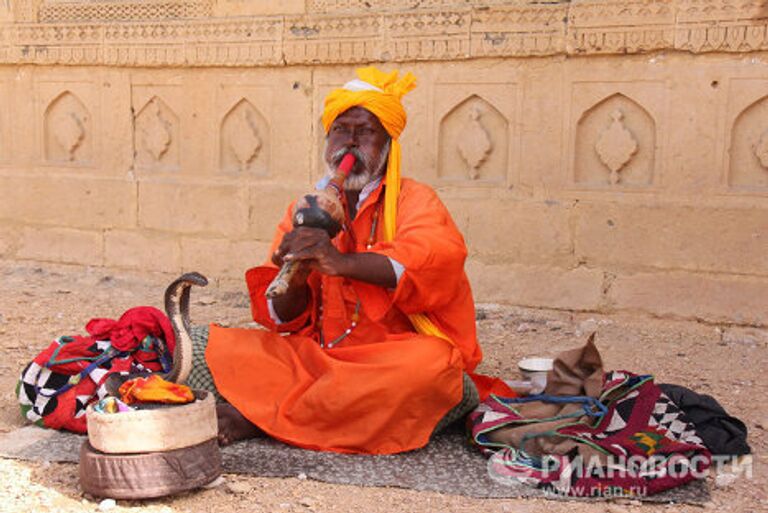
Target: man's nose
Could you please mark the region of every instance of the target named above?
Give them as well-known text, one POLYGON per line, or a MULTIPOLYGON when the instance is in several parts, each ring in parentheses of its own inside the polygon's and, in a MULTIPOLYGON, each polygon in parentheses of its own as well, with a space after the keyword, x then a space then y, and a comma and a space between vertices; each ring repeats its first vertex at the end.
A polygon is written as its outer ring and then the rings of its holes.
POLYGON ((354 129, 350 129, 347 133, 345 144, 346 146, 355 147, 359 146, 359 137, 357 131, 354 129))

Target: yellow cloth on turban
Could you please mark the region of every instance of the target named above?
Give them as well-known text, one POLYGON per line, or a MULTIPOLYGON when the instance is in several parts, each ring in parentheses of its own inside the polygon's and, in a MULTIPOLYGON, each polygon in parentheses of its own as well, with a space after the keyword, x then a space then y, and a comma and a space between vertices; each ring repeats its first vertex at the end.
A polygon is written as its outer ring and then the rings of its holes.
POLYGON ((350 82, 344 87, 333 91, 326 97, 322 119, 327 134, 334 120, 345 111, 356 106, 362 107, 376 115, 389 135, 394 139, 398 139, 406 125, 407 119, 406 113, 401 102, 403 96, 416 87, 416 78, 410 72, 399 79, 399 72, 395 70, 389 73, 385 73, 372 66, 365 68, 359 68, 357 72, 358 80, 350 82))
POLYGON ((401 100, 404 95, 416 87, 416 77, 409 72, 400 78, 397 69, 387 74, 372 66, 356 70, 358 79, 348 83, 342 88, 334 90, 326 97, 322 119, 326 134, 330 130, 331 124, 342 113, 353 107, 362 107, 376 116, 392 139, 387 167, 384 212, 384 229, 387 240, 393 240, 395 232, 395 221, 400 184, 400 172, 401 150, 398 139, 406 125, 407 117, 401 100))
MULTIPOLYGON (((362 107, 376 116, 392 139, 387 166, 384 205, 384 230, 386 241, 393 241, 396 229, 397 204, 400 187, 401 148, 398 140, 407 123, 407 116, 402 103, 402 97, 416 87, 416 77, 409 72, 400 78, 398 70, 387 73, 371 66, 356 69, 358 79, 348 83, 342 88, 332 91, 325 100, 322 122, 327 135, 334 120, 344 112, 354 107, 362 107)), ((408 316, 418 332, 450 340, 425 314, 413 314, 408 316)))

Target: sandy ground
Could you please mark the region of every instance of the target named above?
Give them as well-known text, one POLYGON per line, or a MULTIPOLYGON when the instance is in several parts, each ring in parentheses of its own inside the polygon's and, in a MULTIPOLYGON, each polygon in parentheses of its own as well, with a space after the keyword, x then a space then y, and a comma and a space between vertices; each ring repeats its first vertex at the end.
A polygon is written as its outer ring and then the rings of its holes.
MULTIPOLYGON (((639 316, 608 316, 479 304, 479 333, 486 355, 481 371, 515 378, 517 360, 526 355, 550 355, 582 344, 589 329, 597 328, 597 343, 608 369, 623 369, 654 374, 659 382, 677 383, 714 396, 733 414, 744 420, 750 430, 750 442, 755 454, 751 468, 752 475, 713 489, 713 500, 705 508, 720 511, 768 511, 766 449, 768 445, 768 407, 765 402, 768 395, 768 331, 752 328, 710 325, 695 322, 657 319, 639 316)), ((630 502, 582 504, 538 500, 478 500, 465 497, 387 488, 368 488, 326 484, 298 478, 278 479, 225 475, 225 483, 218 487, 160 500, 138 502, 118 501, 115 506, 84 495, 78 489, 76 465, 31 463, 0 459, 0 512, 88 512, 104 510, 162 512, 395 512, 530 512, 544 510, 555 512, 693 512, 702 508, 676 505, 641 505, 630 502)), ((58 335, 84 333, 84 326, 91 317, 117 317, 128 308, 141 305, 162 306, 162 292, 174 276, 159 274, 0 261, 0 345, 4 357, 0 361, 0 432, 7 432, 23 425, 13 391, 21 367, 58 335)), ((249 325, 248 299, 242 283, 223 282, 193 292, 192 318, 199 323, 214 321, 233 326, 249 325)))

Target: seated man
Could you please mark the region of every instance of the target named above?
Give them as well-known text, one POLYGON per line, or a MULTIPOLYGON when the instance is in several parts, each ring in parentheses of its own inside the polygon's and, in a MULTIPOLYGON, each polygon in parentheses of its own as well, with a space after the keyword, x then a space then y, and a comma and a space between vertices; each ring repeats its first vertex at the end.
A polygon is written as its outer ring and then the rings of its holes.
MULTIPOLYGON (((358 159, 344 185, 346 220, 342 232, 331 241, 325 230, 292 226, 291 207, 276 231, 270 262, 246 273, 254 319, 268 330, 229 329, 211 325, 205 357, 217 390, 227 402, 219 406, 220 442, 227 443, 262 432, 299 447, 342 452, 384 454, 411 450, 424 446, 436 429, 468 412, 477 404, 478 390, 469 377, 482 358, 476 338, 474 307, 469 283, 463 268, 467 252, 463 239, 444 205, 429 186, 400 177, 400 148, 398 140, 407 120, 400 98, 416 86, 414 77, 367 68, 358 70, 359 77, 326 97, 323 123, 327 134, 325 160, 331 175, 347 152, 358 159), (298 262, 299 270, 284 295, 267 301, 265 291, 285 261, 298 262)), ((477 378, 483 395, 487 382, 477 378)))

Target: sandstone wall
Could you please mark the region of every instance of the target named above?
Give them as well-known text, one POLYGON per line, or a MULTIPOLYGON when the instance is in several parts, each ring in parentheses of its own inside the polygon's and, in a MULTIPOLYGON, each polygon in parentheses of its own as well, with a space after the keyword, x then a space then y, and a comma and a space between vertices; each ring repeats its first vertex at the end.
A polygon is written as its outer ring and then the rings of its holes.
POLYGON ((270 2, 239 0, 33 1, 0 2, 0 256, 4 258, 169 271, 198 270, 214 278, 239 278, 246 268, 263 260, 274 225, 288 202, 319 177, 321 99, 327 91, 349 79, 358 63, 374 62, 415 72, 421 85, 406 99, 410 119, 403 138, 405 174, 434 184, 465 234, 472 255, 468 267, 478 300, 578 310, 631 311, 746 324, 768 325, 768 1, 728 0, 531 2, 448 0, 405 1, 313 0, 270 2))

